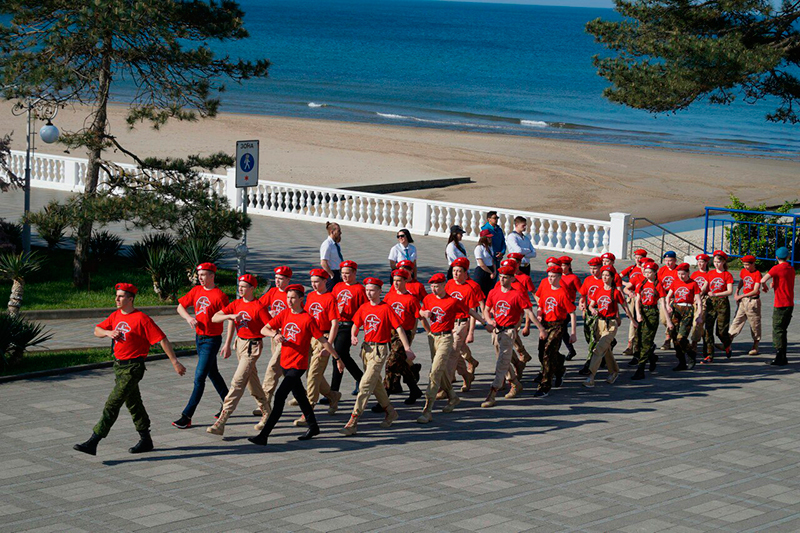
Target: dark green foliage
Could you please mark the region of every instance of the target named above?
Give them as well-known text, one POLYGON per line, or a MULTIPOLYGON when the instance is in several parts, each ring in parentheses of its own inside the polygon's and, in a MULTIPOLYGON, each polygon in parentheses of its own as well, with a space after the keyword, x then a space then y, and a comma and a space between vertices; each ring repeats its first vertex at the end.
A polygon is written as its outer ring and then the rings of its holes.
MULTIPOLYGON (((785 246, 789 249, 791 258, 791 250, 800 236, 795 235, 793 239, 791 228, 775 227, 762 227, 760 234, 755 226, 745 223, 740 224, 734 223, 733 225, 725 228, 725 237, 733 252, 740 256, 750 254, 760 257, 774 258, 777 247, 785 246)), ((735 195, 730 195, 731 203, 725 207, 732 209, 741 210, 781 213, 789 213, 793 208, 795 202, 786 201, 782 206, 775 209, 768 209, 765 203, 754 207, 742 203, 735 195)), ((785 224, 787 219, 779 215, 735 213, 729 213, 736 222, 751 222, 765 224, 785 224)), ((773 265, 774 261, 757 260, 756 267, 760 270, 764 270, 773 265)))
POLYGON ((655 113, 681 111, 697 100, 705 99, 716 104, 730 104, 737 96, 748 102, 766 99, 777 102, 777 108, 766 116, 768 121, 795 123, 800 122, 796 107, 800 92, 798 69, 800 65, 800 1, 785 0, 780 4, 771 0, 615 0, 616 9, 625 19, 615 22, 597 19, 587 23, 587 31, 610 50, 611 54, 594 58, 599 74, 613 83, 603 94, 612 101, 655 113))
POLYGON ((144 235, 142 239, 130 246, 125 254, 132 259, 136 268, 144 268, 147 263, 149 250, 154 249, 169 249, 175 247, 175 239, 172 235, 165 233, 154 233, 144 235))
POLYGON ((198 280, 196 268, 197 265, 204 262, 210 262, 215 263, 221 259, 223 255, 224 246, 214 237, 190 236, 184 238, 178 243, 177 248, 190 282, 195 285, 198 280))
POLYGON ((90 242, 90 254, 94 260, 105 260, 117 256, 122 248, 123 243, 123 239, 118 236, 113 234, 106 230, 95 231, 90 242))
POLYGON ((57 248, 62 240, 64 239, 67 227, 70 225, 69 212, 64 206, 53 200, 46 205, 41 211, 29 213, 28 217, 28 223, 35 227, 39 236, 47 242, 49 250, 57 248))
POLYGON ((6 192, 11 188, 24 186, 24 182, 13 172, 10 166, 10 160, 11 156, 10 152, 11 136, 7 134, 0 139, 0 192, 6 192))
POLYGON ((52 338, 52 333, 45 332, 43 325, 25 319, 18 315, 11 315, 7 313, 0 313, 0 371, 5 371, 19 364, 26 349, 44 342, 52 338))
POLYGON ((152 247, 147 250, 147 256, 144 268, 150 274, 153 284, 153 289, 156 294, 163 301, 172 301, 176 300, 178 292, 186 282, 185 270, 183 266, 181 257, 174 248, 168 248, 152 247))
POLYGON ((14 252, 22 250, 22 225, 18 223, 9 222, 0 218, 0 253, 5 252, 14 252))

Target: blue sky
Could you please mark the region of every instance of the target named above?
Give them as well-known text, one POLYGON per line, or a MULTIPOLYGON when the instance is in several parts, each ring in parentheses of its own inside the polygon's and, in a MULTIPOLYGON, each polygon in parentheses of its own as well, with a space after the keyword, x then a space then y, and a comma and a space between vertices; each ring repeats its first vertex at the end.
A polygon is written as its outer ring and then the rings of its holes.
POLYGON ((563 6, 584 7, 607 8, 612 8, 613 4, 611 0, 439 0, 442 1, 462 1, 484 3, 517 4, 532 5, 548 5, 563 6))

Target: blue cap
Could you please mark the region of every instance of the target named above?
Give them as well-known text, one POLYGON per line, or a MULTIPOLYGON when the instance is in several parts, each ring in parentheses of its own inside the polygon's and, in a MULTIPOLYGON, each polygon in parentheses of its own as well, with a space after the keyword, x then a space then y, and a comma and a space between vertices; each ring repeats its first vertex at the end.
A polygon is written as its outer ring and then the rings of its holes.
POLYGON ((788 259, 789 255, 789 249, 785 247, 781 247, 776 250, 776 258, 779 259, 784 260, 788 259))
POLYGON ((674 258, 676 258, 676 252, 672 251, 667 251, 664 255, 663 257, 665 258, 669 257, 674 258))

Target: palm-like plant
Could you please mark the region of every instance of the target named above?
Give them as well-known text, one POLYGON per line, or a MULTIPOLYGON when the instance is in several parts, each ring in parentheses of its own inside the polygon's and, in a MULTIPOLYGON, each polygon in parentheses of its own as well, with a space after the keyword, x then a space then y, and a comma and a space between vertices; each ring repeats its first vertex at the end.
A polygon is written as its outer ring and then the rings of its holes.
POLYGON ((198 284, 198 277, 196 267, 199 263, 208 262, 215 263, 222 258, 224 247, 216 237, 207 237, 191 236, 185 238, 178 242, 177 249, 188 275, 189 281, 193 284, 198 284))
POLYGON ((7 313, 0 313, 0 369, 4 370, 18 364, 28 348, 41 344, 51 339, 53 335, 51 332, 46 332, 42 324, 29 321, 20 316, 7 313))
POLYGON ((8 253, 0 255, 0 275, 8 279, 11 279, 13 283, 10 298, 8 304, 8 313, 11 315, 17 315, 22 305, 25 283, 25 278, 31 274, 41 269, 44 258, 35 252, 26 254, 22 252, 18 254, 8 253))
POLYGON ((185 278, 183 272, 181 259, 174 249, 170 248, 152 248, 147 250, 147 256, 144 268, 150 275, 153 282, 154 291, 162 301, 175 300, 178 292, 185 282, 185 278))

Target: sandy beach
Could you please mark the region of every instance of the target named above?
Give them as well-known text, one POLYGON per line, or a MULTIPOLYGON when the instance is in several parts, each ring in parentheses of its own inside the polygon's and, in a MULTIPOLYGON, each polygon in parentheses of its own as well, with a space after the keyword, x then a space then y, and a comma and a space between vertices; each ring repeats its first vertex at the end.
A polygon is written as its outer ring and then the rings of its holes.
MULTIPOLYGON (((713 155, 659 149, 550 140, 519 136, 483 134, 430 129, 250 115, 220 114, 217 118, 193 123, 173 122, 157 132, 142 124, 132 132, 126 128, 124 107, 113 107, 110 113, 111 130, 127 148, 143 156, 183 156, 194 153, 233 152, 236 139, 259 139, 261 143, 261 179, 331 187, 456 176, 469 176, 474 183, 444 188, 405 192, 401 195, 455 202, 606 219, 611 211, 625 211, 660 223, 700 215, 705 205, 724 206, 733 193, 749 204, 775 205, 800 197, 800 161, 794 160, 713 155)), ((0 106, 0 134, 14 131, 13 148, 24 149, 25 118, 12 116, 8 102, 0 106)), ((87 111, 81 107, 61 109, 55 122, 61 130, 73 131, 83 125, 87 111)), ((64 147, 39 144, 37 149, 43 153, 64 154, 64 147)), ((120 152, 106 156, 114 161, 128 161, 120 152)), ((86 156, 73 151, 72 156, 86 156)))

